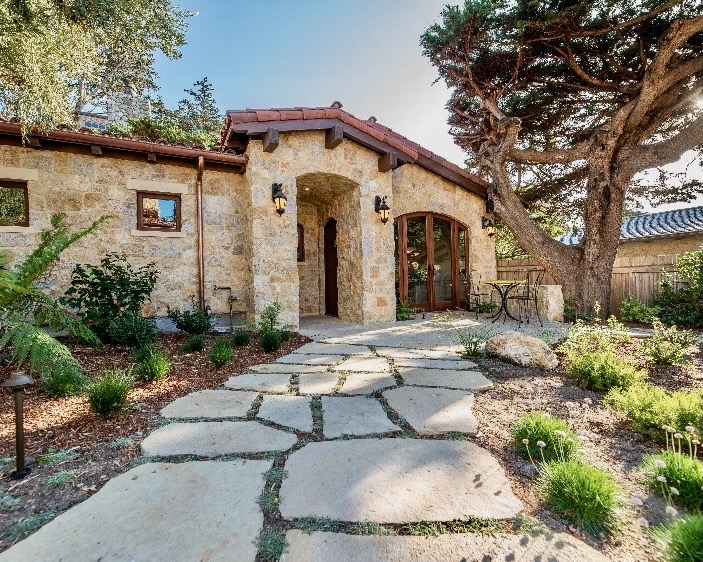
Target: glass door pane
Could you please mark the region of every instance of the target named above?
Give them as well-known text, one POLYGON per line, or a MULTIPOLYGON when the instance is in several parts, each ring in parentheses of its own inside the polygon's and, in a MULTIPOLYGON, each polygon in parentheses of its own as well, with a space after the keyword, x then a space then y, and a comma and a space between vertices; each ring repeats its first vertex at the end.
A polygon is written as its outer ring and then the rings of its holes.
POLYGON ((412 217, 407 219, 407 247, 406 251, 408 284, 408 299, 411 304, 424 304, 428 303, 428 288, 427 284, 428 268, 427 235, 426 237, 426 216, 412 217))
POLYGON ((450 306, 453 301, 452 265, 451 230, 451 223, 441 218, 433 217, 434 269, 433 267, 434 277, 433 281, 435 305, 442 303, 449 303, 450 306))

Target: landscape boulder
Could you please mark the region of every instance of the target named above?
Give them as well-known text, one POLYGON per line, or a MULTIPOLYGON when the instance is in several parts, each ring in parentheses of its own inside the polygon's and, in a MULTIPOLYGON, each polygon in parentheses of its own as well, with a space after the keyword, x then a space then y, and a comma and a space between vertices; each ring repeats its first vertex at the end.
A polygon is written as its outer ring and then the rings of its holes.
POLYGON ((500 359, 524 367, 533 367, 548 370, 556 368, 559 360, 549 346, 543 340, 515 331, 506 331, 491 337, 486 343, 486 349, 487 353, 500 359))

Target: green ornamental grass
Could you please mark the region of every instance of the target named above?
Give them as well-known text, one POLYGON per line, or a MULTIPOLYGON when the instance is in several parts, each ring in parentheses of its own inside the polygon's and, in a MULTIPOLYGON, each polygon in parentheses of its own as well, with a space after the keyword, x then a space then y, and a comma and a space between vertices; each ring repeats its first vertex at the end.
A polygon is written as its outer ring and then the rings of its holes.
POLYGON ((87 388, 87 398, 92 411, 102 416, 108 416, 124 408, 127 398, 128 393, 132 386, 132 379, 123 371, 115 370, 106 373, 94 380, 87 388))
POLYGON ((219 339, 214 345, 209 355, 210 360, 216 368, 220 368, 230 361, 232 354, 231 348, 228 342, 223 339, 219 339))
POLYGON ((201 351, 204 349, 205 343, 204 339, 202 335, 193 335, 188 338, 181 347, 181 352, 185 354, 193 353, 201 351))
POLYGON ((279 332, 275 331, 269 331, 261 334, 259 338, 259 343, 262 349, 266 352, 272 352, 276 351, 281 348, 282 341, 279 332))
POLYGON ((171 364, 165 354, 152 346, 146 346, 139 349, 135 354, 135 358, 138 362, 133 368, 133 375, 135 379, 144 382, 149 382, 163 379, 167 376, 171 368, 171 364))
POLYGON ((237 346, 245 346, 249 344, 251 340, 251 335, 248 330, 241 329, 234 332, 231 338, 232 345, 237 346))
POLYGON ((618 523, 617 513, 620 503, 621 489, 611 475, 604 471, 585 463, 573 460, 564 462, 553 462, 542 464, 538 489, 543 496, 546 504, 551 510, 590 533, 596 535, 613 531, 618 523))
POLYGON ((566 422, 543 412, 533 412, 522 417, 515 422, 512 427, 512 432, 515 443, 516 451, 522 456, 530 458, 534 461, 547 461, 570 460, 580 447, 580 444, 566 422), (537 444, 543 443, 544 447, 537 444))
POLYGON ((662 552, 664 562, 703 562, 703 516, 700 512, 692 515, 677 518, 662 526, 654 529, 653 534, 662 552))
POLYGON ((611 388, 627 388, 642 381, 646 378, 646 372, 636 368, 623 360, 612 351, 605 349, 582 354, 578 353, 572 353, 567 356, 565 374, 577 381, 585 388, 597 391, 605 391, 611 388))
POLYGON ((703 463, 699 460, 674 451, 667 451, 657 455, 646 455, 642 462, 642 468, 645 473, 647 482, 651 489, 666 498, 670 498, 675 507, 682 506, 692 511, 699 510, 703 507, 703 463), (657 481, 657 477, 664 477, 666 482, 657 481))

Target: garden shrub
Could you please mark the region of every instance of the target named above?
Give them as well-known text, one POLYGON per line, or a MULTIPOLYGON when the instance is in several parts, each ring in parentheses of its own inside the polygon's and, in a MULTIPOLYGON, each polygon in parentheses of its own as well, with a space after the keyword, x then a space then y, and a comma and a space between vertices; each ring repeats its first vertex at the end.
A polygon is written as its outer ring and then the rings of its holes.
POLYGON ((582 462, 572 460, 564 462, 553 462, 542 464, 540 472, 540 479, 537 486, 547 505, 551 510, 592 534, 608 533, 616 527, 618 520, 617 514, 620 504, 621 489, 611 475, 604 471, 582 462))
POLYGON ((280 339, 282 343, 289 341, 292 336, 293 332, 291 328, 287 325, 282 328, 282 329, 278 331, 280 339))
POLYGON ((687 426, 693 426, 698 435, 703 435, 703 410, 701 406, 703 399, 703 390, 680 391, 668 392, 662 388, 648 383, 634 385, 627 389, 613 389, 605 396, 605 404, 631 419, 633 431, 647 435, 660 442, 664 442, 663 426, 670 426, 681 430, 687 426))
POLYGON ((621 304, 620 309, 620 319, 629 322, 638 322, 644 324, 651 324, 653 317, 658 317, 662 310, 658 306, 650 307, 638 299, 632 296, 628 296, 621 304))
POLYGON ((492 329, 487 327, 472 327, 458 330, 457 334, 459 341, 463 348, 462 356, 467 357, 473 357, 477 356, 484 345, 488 340, 492 333, 492 329))
POLYGON ((567 356, 565 374, 569 377, 575 379, 585 388, 597 391, 604 391, 614 387, 619 388, 626 388, 644 380, 647 375, 645 371, 636 368, 626 362, 609 349, 604 349, 584 354, 572 353, 567 356))
POLYGON ((205 343, 204 339, 202 335, 192 335, 187 339, 181 347, 181 353, 187 354, 201 351, 204 349, 205 343))
POLYGON ((140 347, 152 343, 157 339, 158 331, 155 321, 150 318, 146 318, 128 313, 114 320, 109 322, 106 332, 107 340, 113 343, 129 347, 140 347))
POLYGON ((665 275, 654 300, 655 305, 661 308, 660 318, 665 323, 694 328, 703 328, 703 247, 695 251, 684 254, 679 258, 675 267, 678 283, 674 284, 673 275, 665 275))
POLYGON ((567 355, 576 354, 587 354, 594 351, 605 350, 614 350, 616 344, 630 341, 625 327, 615 319, 612 315, 605 324, 589 324, 581 320, 577 320, 575 324, 570 328, 565 341, 560 345, 559 350, 567 355))
POLYGON ((257 328, 258 334, 263 334, 269 332, 274 332, 278 331, 280 327, 279 324, 278 317, 281 311, 281 306, 277 299, 276 301, 264 308, 260 315, 260 319, 257 328))
POLYGON ((694 346, 698 343, 698 336, 692 332, 686 331, 679 331, 675 325, 668 327, 664 326, 658 319, 654 319, 653 324, 653 333, 651 337, 644 340, 641 344, 642 351, 654 364, 673 365, 681 365, 687 362, 686 356, 694 351, 694 346))
POLYGON ((149 382, 163 379, 167 376, 171 368, 171 364, 164 353, 150 345, 138 349, 135 354, 135 358, 138 362, 133 368, 132 372, 135 379, 144 382, 149 382))
POLYGON ((230 361, 232 354, 232 350, 227 340, 221 339, 216 341, 210 352, 209 357, 210 360, 216 368, 220 368, 230 361))
POLYGON ((700 512, 678 518, 654 529, 653 534, 662 552, 664 562, 703 562, 703 516, 700 512))
POLYGON ((190 309, 187 308, 182 311, 168 307, 167 308, 168 317, 172 320, 178 329, 192 335, 200 335, 209 331, 214 321, 213 317, 207 309, 200 310, 195 300, 191 298, 190 309))
POLYGON ((581 446, 579 442, 565 421, 543 412, 533 412, 522 417, 515 422, 512 427, 512 433, 515 443, 516 450, 521 456, 529 458, 534 461, 548 461, 567 460, 571 459, 581 446), (542 447, 538 446, 538 442, 542 442, 546 445, 542 447), (526 438, 528 443, 523 443, 526 438))
POLYGON ((153 263, 134 270, 125 257, 115 253, 108 253, 100 262, 100 266, 76 264, 72 273, 71 284, 65 293, 62 302, 77 310, 83 319, 94 329, 98 336, 107 342, 111 341, 107 332, 110 322, 127 314, 140 318, 142 305, 149 300, 157 279, 157 273, 153 263))
POLYGON ((643 459, 641 466, 646 476, 647 483, 652 490, 670 500, 676 507, 681 506, 693 511, 703 509, 703 462, 686 454, 669 450, 657 455, 646 455, 643 459), (667 482, 663 483, 656 479, 661 476, 665 477, 667 482), (670 491, 671 486, 677 491, 678 495, 670 491))
POLYGON ((91 411, 103 416, 107 416, 122 409, 126 403, 128 393, 132 386, 132 379, 123 371, 115 370, 106 373, 95 379, 87 388, 87 397, 91 411))
POLYGON ((244 346, 248 345, 251 341, 251 333, 247 330, 237 330, 232 334, 231 341, 232 345, 237 346, 244 346))
POLYGON ((77 394, 83 391, 87 382, 87 378, 81 369, 68 363, 62 370, 54 371, 50 371, 41 375, 41 385, 43 390, 50 396, 65 396, 77 394))
POLYGON ((280 333, 276 331, 269 331, 261 334, 259 338, 259 343, 262 349, 266 352, 272 352, 276 351, 281 348, 282 343, 280 333))

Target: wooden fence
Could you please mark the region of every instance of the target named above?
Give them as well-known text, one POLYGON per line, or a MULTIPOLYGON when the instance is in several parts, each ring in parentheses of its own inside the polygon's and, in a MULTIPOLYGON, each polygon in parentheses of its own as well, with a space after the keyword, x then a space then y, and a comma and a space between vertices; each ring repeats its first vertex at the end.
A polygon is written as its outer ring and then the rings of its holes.
MULTIPOLYGON (((661 256, 644 256, 616 258, 611 279, 611 295, 610 310, 617 314, 621 303, 630 295, 650 305, 662 277, 661 270, 672 272, 679 255, 663 255, 661 256)), ((523 259, 521 260, 497 260, 498 279, 511 279, 517 269, 542 269, 535 260, 523 259)), ((542 284, 556 284, 555 280, 547 273, 542 284)))

